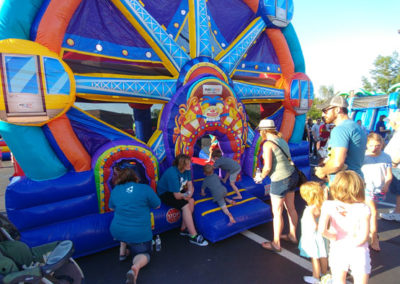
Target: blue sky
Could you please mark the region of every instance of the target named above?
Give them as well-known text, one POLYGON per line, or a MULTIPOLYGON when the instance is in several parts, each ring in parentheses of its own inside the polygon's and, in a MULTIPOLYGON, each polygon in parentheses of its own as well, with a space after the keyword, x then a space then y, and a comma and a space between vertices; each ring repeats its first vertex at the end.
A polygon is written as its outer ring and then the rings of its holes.
POLYGON ((294 14, 292 22, 300 42, 306 62, 306 73, 313 82, 316 95, 321 85, 333 86, 335 91, 346 91, 361 88, 361 76, 369 77, 369 70, 373 68, 373 63, 378 55, 389 56, 395 51, 400 52, 400 13, 400 0, 319 0, 294 0, 294 14))

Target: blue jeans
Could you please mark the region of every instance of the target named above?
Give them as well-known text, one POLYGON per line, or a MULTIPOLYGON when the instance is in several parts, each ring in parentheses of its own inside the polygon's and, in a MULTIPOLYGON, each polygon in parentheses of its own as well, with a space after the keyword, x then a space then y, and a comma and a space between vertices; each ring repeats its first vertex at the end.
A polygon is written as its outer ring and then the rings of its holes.
POLYGON ((152 242, 150 239, 150 241, 139 243, 127 243, 127 245, 129 248, 133 257, 136 255, 140 254, 144 254, 147 258, 149 263, 150 259, 150 255, 152 251, 152 242))

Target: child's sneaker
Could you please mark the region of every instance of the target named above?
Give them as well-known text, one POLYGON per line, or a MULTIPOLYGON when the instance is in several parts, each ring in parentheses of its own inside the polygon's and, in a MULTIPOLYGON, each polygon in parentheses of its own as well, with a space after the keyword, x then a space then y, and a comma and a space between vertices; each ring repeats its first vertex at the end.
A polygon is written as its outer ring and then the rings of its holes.
POLYGON ((380 217, 383 219, 391 221, 395 220, 394 221, 400 222, 400 213, 380 213, 380 217))
POLYGON ((315 278, 312 276, 303 276, 303 280, 307 283, 313 284, 317 284, 321 283, 319 281, 319 279, 315 278))
POLYGON ((333 282, 331 274, 328 273, 326 274, 325 275, 321 277, 320 283, 323 284, 332 284, 333 282))
POLYGON ((204 238, 202 235, 197 235, 195 236, 190 238, 190 242, 193 244, 195 244, 199 246, 207 246, 208 244, 208 243, 204 238))
POLYGON ((135 276, 134 272, 131 269, 127 272, 126 277, 126 282, 124 283, 129 284, 135 284, 136 282, 135 276))
POLYGON ((187 229, 183 230, 182 230, 178 233, 182 236, 191 236, 191 235, 187 229))

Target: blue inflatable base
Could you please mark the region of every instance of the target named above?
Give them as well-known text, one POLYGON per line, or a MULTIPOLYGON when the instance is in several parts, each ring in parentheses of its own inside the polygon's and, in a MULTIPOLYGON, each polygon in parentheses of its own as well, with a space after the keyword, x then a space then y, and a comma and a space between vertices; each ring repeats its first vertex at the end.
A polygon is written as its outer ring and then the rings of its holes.
MULTIPOLYGON (((243 189, 240 190, 243 198, 240 200, 236 200, 237 204, 235 205, 228 205, 228 209, 231 213, 236 221, 234 224, 229 223, 229 219, 214 201, 209 192, 204 198, 197 194, 200 192, 201 182, 195 183, 196 193, 194 197, 196 201, 195 206, 194 219, 197 229, 205 238, 213 243, 227 238, 248 229, 272 220, 272 214, 270 206, 258 198, 243 189)), ((226 186, 230 191, 227 196, 231 198, 236 195, 231 189, 230 186, 226 186)))
MULTIPOLYGON (((22 239, 30 246, 35 246, 54 241, 69 239, 73 241, 75 246, 75 256, 82 256, 91 254, 118 245, 117 241, 113 239, 109 231, 110 224, 113 216, 113 212, 99 214, 98 205, 94 176, 92 171, 78 173, 71 172, 52 180, 34 181, 24 177, 15 177, 7 187, 5 199, 8 217, 17 227, 21 231, 22 239)), ((273 220, 270 206, 262 201, 269 198, 268 190, 270 182, 267 177, 262 184, 255 184, 252 177, 242 174, 241 180, 236 183, 243 197, 236 205, 228 207, 237 222, 229 225, 229 219, 213 201, 209 192, 206 197, 200 196, 200 188, 204 177, 202 165, 193 164, 193 171, 195 190, 194 198, 196 201, 194 219, 198 232, 211 242, 217 242, 248 229, 273 220)), ((179 227, 182 219, 180 211, 162 204, 160 208, 152 211, 152 226, 154 235, 179 227)), ((308 143, 301 143, 291 149, 293 160, 300 169, 310 178, 310 171, 308 153, 308 143)), ((230 186, 226 185, 230 198, 235 195, 230 186)))

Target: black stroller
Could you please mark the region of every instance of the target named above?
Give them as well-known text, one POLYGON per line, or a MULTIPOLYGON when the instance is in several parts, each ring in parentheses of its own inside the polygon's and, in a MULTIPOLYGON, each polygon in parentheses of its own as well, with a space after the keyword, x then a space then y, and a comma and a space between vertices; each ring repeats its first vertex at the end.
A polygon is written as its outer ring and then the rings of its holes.
POLYGON ((72 241, 68 240, 46 244, 36 247, 29 248, 25 243, 19 241, 20 235, 17 229, 7 218, 0 214, 0 283, 9 284, 25 283, 64 284, 79 284, 84 282, 84 276, 78 264, 73 260, 72 255, 74 250, 72 241))

